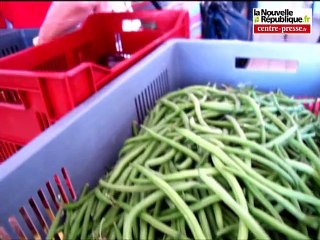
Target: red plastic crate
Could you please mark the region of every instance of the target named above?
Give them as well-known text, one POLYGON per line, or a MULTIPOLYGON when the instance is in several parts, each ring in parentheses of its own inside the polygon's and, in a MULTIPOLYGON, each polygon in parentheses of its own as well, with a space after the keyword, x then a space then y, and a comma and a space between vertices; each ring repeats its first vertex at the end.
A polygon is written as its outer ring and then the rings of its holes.
POLYGON ((149 12, 125 13, 101 13, 90 16, 80 29, 46 44, 30 48, 0 59, 0 142, 9 142, 19 145, 25 145, 31 140, 110 81, 130 67, 168 39, 176 37, 185 38, 189 37, 189 19, 187 11, 151 11, 149 12), (130 58, 122 60, 114 66, 107 67, 104 63, 98 64, 108 56, 114 56, 121 53, 130 55, 130 58), (123 31, 123 22, 139 19, 144 27, 136 31, 123 31))
MULTIPOLYGON (((11 22, 14 28, 39 28, 44 20, 48 10, 52 2, 50 1, 0 1, 0 11, 5 18, 11 22)), ((6 24, 0 24, 0 28, 6 28, 6 24)))

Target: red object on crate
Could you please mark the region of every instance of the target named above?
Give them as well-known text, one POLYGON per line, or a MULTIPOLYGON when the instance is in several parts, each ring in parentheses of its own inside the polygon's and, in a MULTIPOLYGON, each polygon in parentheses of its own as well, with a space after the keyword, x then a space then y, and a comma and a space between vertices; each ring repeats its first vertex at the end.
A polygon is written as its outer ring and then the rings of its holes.
MULTIPOLYGON (((44 20, 48 10, 52 2, 50 1, 0 1, 0 11, 5 18, 11 22, 14 28, 40 28, 44 20)), ((6 25, 1 23, 0 28, 6 28, 6 25)))
MULTIPOLYGON (((176 37, 189 38, 189 19, 187 11, 152 11, 135 13, 101 13, 90 16, 80 29, 46 44, 30 48, 0 59, 0 142, 4 145, 7 141, 18 146, 23 146, 51 125, 65 114, 74 108, 102 87, 142 58, 168 39, 176 37), (106 66, 107 60, 117 61, 120 57, 121 61, 114 66, 106 66), (131 28, 137 28, 134 32, 131 28)), ((5 148, 0 146, 0 162, 5 160, 8 156, 5 148)))

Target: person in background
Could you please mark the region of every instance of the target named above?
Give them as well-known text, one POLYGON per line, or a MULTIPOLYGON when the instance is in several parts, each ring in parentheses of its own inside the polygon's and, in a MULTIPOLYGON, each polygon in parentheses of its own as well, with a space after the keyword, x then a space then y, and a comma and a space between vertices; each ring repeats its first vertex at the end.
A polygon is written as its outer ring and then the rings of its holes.
POLYGON ((91 14, 102 12, 125 12, 127 11, 132 12, 132 6, 130 1, 123 2, 107 1, 75 1, 71 2, 59 1, 54 1, 51 5, 41 26, 39 31, 39 35, 34 44, 36 45, 46 43, 75 29, 91 14))

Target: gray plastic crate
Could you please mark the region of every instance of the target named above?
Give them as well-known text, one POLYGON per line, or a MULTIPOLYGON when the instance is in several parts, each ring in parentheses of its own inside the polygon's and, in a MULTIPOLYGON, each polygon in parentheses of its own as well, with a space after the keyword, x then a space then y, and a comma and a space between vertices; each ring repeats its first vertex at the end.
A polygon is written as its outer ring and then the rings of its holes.
POLYGON ((7 29, 3 30, 0 30, 0 58, 8 56, 14 53, 18 52, 27 48, 33 46, 33 38, 37 36, 39 32, 39 29, 7 29))
POLYGON ((201 40, 173 40, 166 43, 102 89, 64 117, 0 166, 0 227, 0 233, 4 234, 4 229, 13 239, 18 237, 8 221, 9 217, 16 219, 27 237, 32 237, 31 228, 35 227, 43 238, 42 223, 51 224, 49 217, 41 200, 45 196, 53 212, 57 211, 52 198, 51 187, 56 196, 62 196, 55 180, 59 179, 68 199, 72 199, 62 170, 66 170, 77 195, 87 181, 93 187, 99 178, 117 161, 118 153, 125 139, 131 136, 131 121, 136 120, 142 121, 148 110, 153 107, 157 99, 166 93, 188 85, 213 83, 236 85, 240 83, 254 85, 263 90, 275 90, 279 88, 289 95, 316 97, 320 96, 320 47, 315 44, 293 44, 252 42, 201 40), (296 72, 278 72, 258 71, 235 68, 235 57, 248 58, 267 58, 296 60, 300 63, 296 72), (27 213, 34 224, 28 226, 24 220, 22 207, 27 213), (37 210, 38 210, 44 218, 37 218, 37 210))

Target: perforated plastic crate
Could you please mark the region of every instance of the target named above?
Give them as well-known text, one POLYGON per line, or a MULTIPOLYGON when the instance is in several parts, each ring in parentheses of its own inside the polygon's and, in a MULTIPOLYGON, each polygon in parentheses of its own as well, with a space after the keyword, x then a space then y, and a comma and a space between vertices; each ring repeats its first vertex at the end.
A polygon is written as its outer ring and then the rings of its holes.
POLYGON ((320 76, 319 59, 320 47, 315 45, 301 44, 286 44, 278 43, 201 40, 177 41, 166 43, 106 86, 53 126, 0 166, 0 200, 1 204, 0 213, 0 235, 4 236, 5 230, 10 237, 17 238, 20 232, 29 237, 36 234, 45 235, 42 229, 51 224, 50 213, 56 213, 58 197, 70 201, 76 198, 85 183, 95 186, 98 180, 118 159, 118 153, 123 143, 131 134, 131 124, 134 119, 142 122, 148 110, 152 108, 157 100, 166 93, 189 85, 213 83, 236 85, 240 83, 254 85, 259 89, 267 91, 280 89, 286 94, 301 97, 311 97, 317 99, 320 94, 320 76), (236 57, 282 59, 297 60, 299 64, 297 72, 282 72, 257 71, 234 67, 236 57))
MULTIPOLYGON (((52 2, 50 1, 0 1, 0 13, 12 24, 13 28, 40 28, 40 27, 44 20, 48 10, 52 2)), ((6 28, 7 26, 0 21, 0 28, 6 28)))
POLYGON ((18 52, 27 48, 33 46, 32 39, 38 35, 39 29, 8 29, 4 30, 0 30, 0 58, 5 57, 18 52))
MULTIPOLYGON (((188 13, 184 11, 142 11, 135 13, 103 13, 91 15, 83 25, 81 29, 46 44, 24 50, 0 60, 0 141, 8 141, 20 145, 25 145, 32 139, 53 124, 60 118, 121 73, 126 70, 168 39, 173 38, 187 38, 189 34, 188 13)), ((5 151, 1 147, 0 152, 5 151)))

